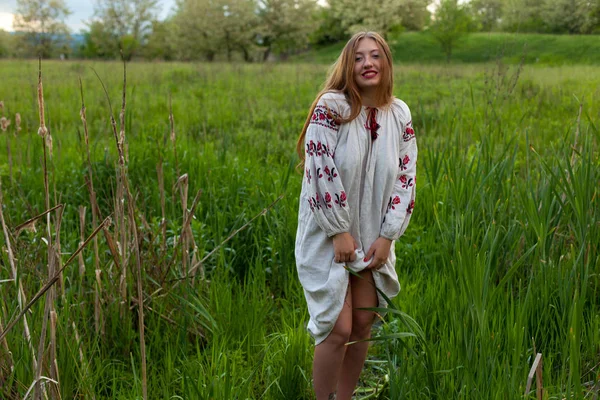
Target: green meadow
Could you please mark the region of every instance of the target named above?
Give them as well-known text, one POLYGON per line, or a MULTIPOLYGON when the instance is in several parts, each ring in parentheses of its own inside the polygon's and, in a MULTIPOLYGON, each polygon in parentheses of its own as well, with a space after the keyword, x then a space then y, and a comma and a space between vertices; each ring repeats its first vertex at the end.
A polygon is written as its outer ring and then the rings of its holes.
MULTIPOLYGON (((52 138, 52 152, 39 135, 38 61, 1 61, 0 65, 2 114, 12 122, 0 135, 1 209, 6 228, 0 238, 0 331, 16 322, 0 342, 0 398, 19 398, 34 394, 70 398, 242 399, 311 399, 312 342, 304 328, 308 318, 303 293, 295 275, 294 245, 301 174, 296 171, 295 141, 327 71, 325 64, 225 64, 129 63, 123 115, 123 68, 120 63, 43 62, 44 119, 52 138), (28 303, 53 276, 56 283, 22 314, 28 303), (57 205, 63 205, 19 229, 23 223, 57 205), (17 128, 15 113, 21 113, 20 132, 17 128), (85 103, 85 124, 82 120, 82 96, 85 103), (66 265, 83 242, 82 250, 66 265)), ((536 399, 536 383, 525 395, 528 375, 537 353, 542 353, 543 399, 593 399, 600 391, 600 69, 592 65, 537 66, 496 62, 473 64, 404 63, 395 68, 395 95, 410 105, 419 147, 417 199, 411 225, 396 246, 401 291, 376 330, 356 399, 536 399)))

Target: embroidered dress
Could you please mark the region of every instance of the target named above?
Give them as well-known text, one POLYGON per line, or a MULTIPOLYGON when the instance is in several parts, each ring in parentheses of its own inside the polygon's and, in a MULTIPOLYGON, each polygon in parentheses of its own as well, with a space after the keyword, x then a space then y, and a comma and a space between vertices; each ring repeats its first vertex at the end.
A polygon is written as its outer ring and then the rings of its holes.
MULTIPOLYGON (((299 279, 303 287, 310 316, 308 329, 317 344, 321 343, 330 333, 342 309, 349 281, 349 274, 344 265, 356 272, 363 270, 371 261, 364 261, 365 255, 375 240, 381 236, 392 240, 389 258, 381 268, 372 270, 375 285, 389 297, 397 296, 400 287, 395 269, 394 241, 406 231, 414 205, 417 147, 409 107, 402 101, 396 98, 389 107, 376 109, 364 107, 356 119, 341 125, 336 122, 337 116, 347 117, 350 113, 350 107, 342 93, 328 92, 321 97, 312 116, 305 137, 305 168, 300 199, 295 254, 299 279), (348 231, 357 242, 355 262, 339 263, 334 261, 333 235, 348 231)), ((380 308, 387 305, 381 294, 377 293, 380 308)))

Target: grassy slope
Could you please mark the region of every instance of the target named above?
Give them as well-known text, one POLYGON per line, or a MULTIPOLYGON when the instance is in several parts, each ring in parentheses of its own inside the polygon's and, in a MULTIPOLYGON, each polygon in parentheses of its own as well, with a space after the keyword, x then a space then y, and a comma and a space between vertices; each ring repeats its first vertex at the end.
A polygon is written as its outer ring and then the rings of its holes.
MULTIPOLYGON (((425 365, 392 339, 373 349, 365 386, 370 389, 388 373, 391 381, 382 398, 424 399, 435 389, 441 399, 509 399, 521 397, 534 349, 544 354, 544 385, 550 398, 583 398, 597 377, 597 356, 600 349, 600 282, 598 277, 600 232, 598 132, 600 105, 597 67, 523 68, 489 64, 472 66, 401 65, 395 70, 396 94, 411 106, 420 149, 417 203, 410 227, 397 247, 398 271, 403 290, 394 303, 414 317, 423 328, 430 353, 425 365), (581 156, 575 156, 572 171, 568 166, 576 136, 579 99, 583 99, 578 142, 583 144, 581 156)), ((135 64, 130 64, 126 130, 129 143, 129 177, 148 225, 140 226, 149 310, 146 316, 149 388, 153 398, 246 399, 279 399, 310 398, 311 344, 303 328, 307 317, 302 293, 295 277, 293 250, 301 177, 289 170, 295 161, 292 149, 307 109, 325 74, 325 65, 277 65, 135 64), (205 264, 210 282, 156 285, 181 226, 181 208, 172 186, 177 177, 172 148, 168 141, 167 94, 173 97, 180 170, 189 174, 190 199, 199 188, 203 191, 192 228, 202 256, 282 193, 287 195, 275 208, 233 239, 205 264), (161 212, 155 171, 159 156, 164 157, 168 254, 159 252, 161 212)), ((65 300, 58 301, 58 361, 63 397, 132 398, 140 396, 138 332, 133 298, 121 318, 118 274, 102 238, 100 242, 103 334, 94 330, 94 293, 96 282, 91 251, 84 252, 87 269, 82 279, 74 265, 65 274, 65 300), (78 328, 81 344, 75 339, 74 326, 78 328)), ((105 216, 112 210, 116 154, 107 118, 107 105, 91 66, 105 79, 114 107, 120 104, 120 65, 116 63, 52 63, 45 63, 46 116, 55 139, 50 182, 66 206, 62 233, 63 253, 71 253, 79 242, 77 206, 88 206, 77 78, 83 76, 97 189, 105 216)), ((8 223, 11 227, 44 210, 35 100, 36 62, 0 62, 6 114, 22 113, 23 132, 0 136, 12 149, 14 183, 10 179, 6 153, 0 153, 0 174, 8 223)), ((38 290, 45 275, 44 223, 38 223, 38 232, 25 232, 14 238, 22 281, 29 299, 38 290)), ((22 397, 33 379, 30 355, 19 324, 7 338, 16 369, 0 387, 0 397, 22 397)), ((14 283, 2 282, 0 314, 4 325, 18 307, 14 283)), ((34 338, 39 337, 42 302, 37 303, 30 316, 34 338)), ((407 329, 392 315, 378 333, 391 334, 407 329)), ((9 277, 5 250, 1 253, 0 281, 9 277)), ((176 258, 169 280, 182 276, 181 261, 176 258)), ((128 291, 135 294, 135 284, 129 273, 128 291)), ((423 350, 409 339, 409 347, 423 350)))
MULTIPOLYGON (((461 63, 479 63, 493 61, 501 56, 509 63, 518 63, 523 56, 526 64, 561 65, 588 64, 595 65, 600 64, 600 35, 552 35, 530 34, 490 33, 474 33, 466 36, 457 44, 452 57, 452 62, 461 63)), ((446 58, 439 45, 429 33, 422 33, 408 32, 389 39, 396 62, 403 63, 446 63, 446 58)), ((300 60, 327 63, 333 62, 344 44, 336 44, 309 52, 298 57, 300 60)))

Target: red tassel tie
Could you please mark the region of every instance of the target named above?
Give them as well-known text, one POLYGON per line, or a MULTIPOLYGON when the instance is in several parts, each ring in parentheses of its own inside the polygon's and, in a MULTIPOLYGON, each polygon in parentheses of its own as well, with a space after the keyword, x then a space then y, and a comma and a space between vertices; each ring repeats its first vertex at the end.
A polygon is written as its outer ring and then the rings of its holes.
POLYGON ((377 122, 376 118, 377 112, 377 108, 369 108, 369 112, 367 117, 367 121, 365 125, 365 128, 369 131, 370 131, 372 141, 376 140, 379 134, 377 132, 380 127, 380 126, 377 122))

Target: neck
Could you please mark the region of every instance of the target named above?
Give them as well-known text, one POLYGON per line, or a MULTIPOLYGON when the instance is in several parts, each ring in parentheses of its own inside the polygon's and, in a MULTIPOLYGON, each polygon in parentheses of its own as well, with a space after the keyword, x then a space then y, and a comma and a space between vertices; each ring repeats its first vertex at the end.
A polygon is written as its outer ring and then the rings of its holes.
POLYGON ((375 90, 371 90, 367 91, 361 91, 361 98, 362 104, 363 106, 372 107, 376 107, 377 105, 375 101, 376 97, 375 94, 375 90))

